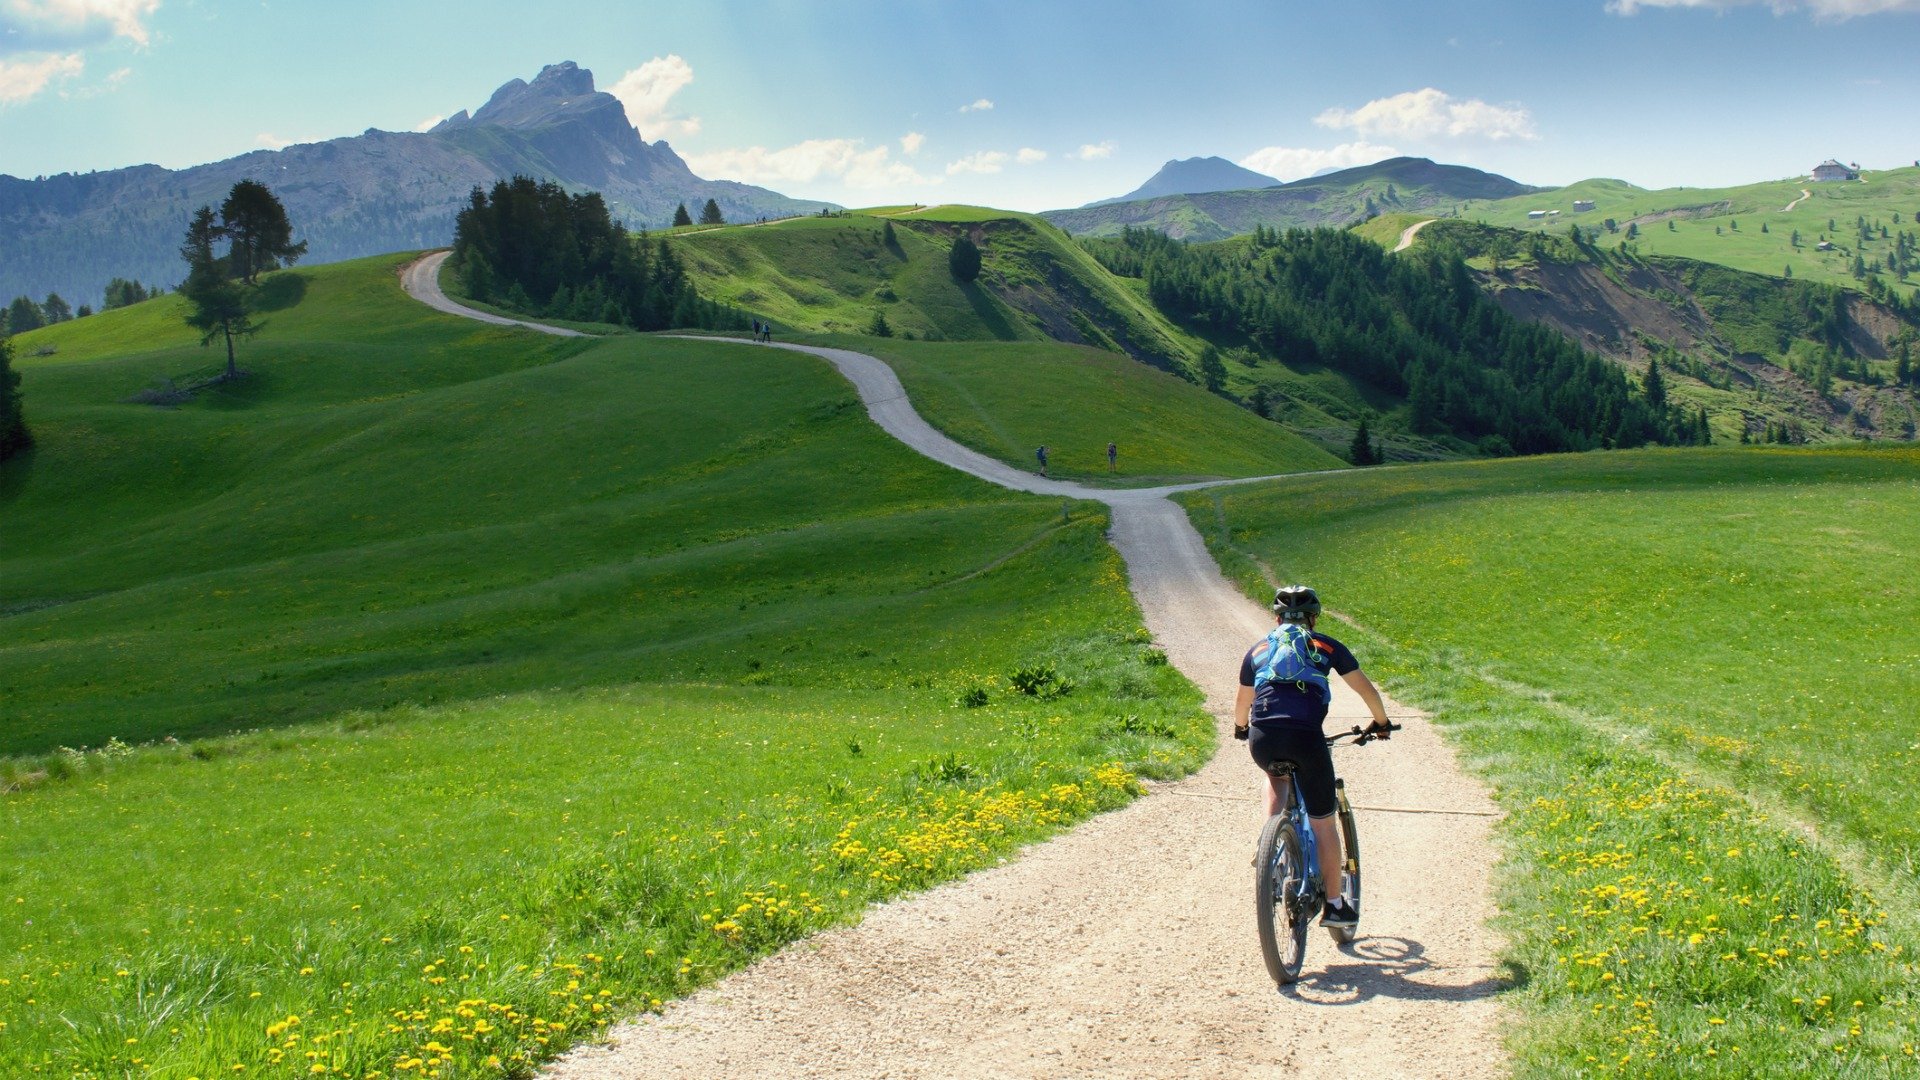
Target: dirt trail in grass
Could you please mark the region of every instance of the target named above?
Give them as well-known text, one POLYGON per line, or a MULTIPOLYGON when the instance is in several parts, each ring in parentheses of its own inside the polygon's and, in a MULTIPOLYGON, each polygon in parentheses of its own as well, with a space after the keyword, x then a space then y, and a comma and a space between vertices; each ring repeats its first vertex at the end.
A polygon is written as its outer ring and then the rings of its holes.
POLYGON ((1419 231, 1437 219, 1428 219, 1416 223, 1403 230, 1392 252, 1399 252, 1407 249, 1412 246, 1419 231))
MULTIPOLYGON (((1338 753, 1336 762, 1360 811, 1366 905, 1358 941, 1338 950, 1316 929, 1301 984, 1278 993, 1263 968, 1253 928, 1251 853, 1262 818, 1261 778, 1226 731, 1241 654, 1273 621, 1227 582, 1170 492, 1199 486, 1107 491, 1039 478, 951 442, 915 413, 892 370, 875 358, 842 350, 776 345, 826 358, 850 378, 879 426, 933 459, 1018 490, 1103 501, 1112 508, 1112 540, 1124 557, 1148 626, 1176 666, 1205 689, 1224 750, 1196 774, 961 881, 873 909, 859 925, 814 936, 683 1001, 614 1029, 608 1045, 579 1049, 549 1068, 555 1078, 1188 1076, 1457 1077, 1501 1074, 1490 892, 1492 804, 1422 718, 1393 705, 1408 727, 1391 742, 1338 753), (1364 807, 1424 808, 1438 813, 1370 811, 1364 807)), ((1340 685, 1329 727, 1366 719, 1365 707, 1340 685)))
POLYGON ((1799 197, 1793 200, 1780 210, 1781 213, 1789 212, 1802 202, 1811 197, 1811 190, 1802 188, 1799 197))

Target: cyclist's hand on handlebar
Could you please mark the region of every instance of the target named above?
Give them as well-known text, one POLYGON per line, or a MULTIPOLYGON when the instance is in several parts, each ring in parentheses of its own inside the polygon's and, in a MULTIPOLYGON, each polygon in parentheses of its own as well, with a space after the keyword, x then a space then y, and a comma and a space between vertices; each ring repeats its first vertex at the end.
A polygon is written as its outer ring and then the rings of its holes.
POLYGON ((1235 726, 1233 730, 1233 736, 1236 740, 1245 741, 1249 738, 1249 728, 1245 726, 1235 726))
POLYGON ((1392 731, 1397 729, 1398 725, 1394 725, 1390 722, 1373 721, 1365 730, 1366 735, 1382 740, 1390 739, 1392 731))

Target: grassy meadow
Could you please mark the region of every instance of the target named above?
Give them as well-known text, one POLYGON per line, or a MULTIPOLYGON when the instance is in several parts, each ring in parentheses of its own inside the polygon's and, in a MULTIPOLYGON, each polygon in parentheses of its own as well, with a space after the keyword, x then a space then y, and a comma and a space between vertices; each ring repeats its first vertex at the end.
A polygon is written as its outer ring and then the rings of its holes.
POLYGON ((1527 1022, 1510 1038, 1522 1076, 1912 1075, 1920 1029, 1915 960, 1920 941, 1920 892, 1912 881, 1920 837, 1909 774, 1920 754, 1911 702, 1920 691, 1920 638, 1910 613, 1920 599, 1920 456, 1911 450, 1755 450, 1647 451, 1440 465, 1314 477, 1184 497, 1228 569, 1256 592, 1270 572, 1318 585, 1362 660, 1395 694, 1429 708, 1495 790, 1505 811, 1502 901, 1512 974, 1527 1022))
POLYGON ((1050 476, 1092 483, 1132 486, 1345 467, 1346 463, 1286 429, 1183 380, 1111 352, 1057 343, 935 343, 869 338, 825 338, 818 343, 879 355, 895 370, 921 414, 953 439, 1019 468, 1037 469, 1034 448, 1048 445, 1050 476), (1109 474, 1105 448, 1110 441, 1119 447, 1115 470, 1109 474))
POLYGON ((7 1076, 516 1076, 612 1019, 668 1001, 815 928, 853 920, 867 903, 961 873, 1202 761, 1213 741, 1198 695, 1146 642, 1100 507, 1016 496, 922 460, 876 430, 830 367, 781 351, 640 336, 567 341, 443 317, 401 295, 391 257, 278 275, 266 333, 241 347, 246 378, 164 409, 125 400, 162 379, 184 386, 216 366, 167 298, 28 334, 19 344, 36 449, 0 467, 0 1071, 7 1076))
POLYGON ((1791 269, 1792 277, 1859 289, 1851 270, 1856 253, 1871 266, 1878 260, 1884 281, 1900 295, 1911 296, 1920 286, 1920 276, 1903 283, 1885 271, 1884 260, 1893 249, 1893 235, 1920 227, 1920 167, 1862 171, 1860 181, 1815 183, 1804 179, 1779 180, 1722 189, 1679 188, 1650 191, 1616 180, 1586 180, 1567 187, 1501 201, 1466 203, 1460 212, 1463 217, 1506 227, 1565 233, 1569 225, 1577 223, 1605 247, 1624 242, 1627 223, 1638 219, 1637 249, 1644 255, 1667 255, 1714 263, 1777 277, 1791 269), (1574 199, 1591 199, 1596 208, 1576 214, 1570 205, 1574 199), (1558 216, 1530 220, 1526 213, 1537 209, 1562 211, 1558 216), (1874 227, 1870 238, 1862 239, 1856 222, 1863 217, 1874 227), (1603 220, 1614 218, 1620 231, 1610 234, 1600 230, 1603 220), (1815 250, 1822 238, 1832 240, 1834 251, 1815 250), (1879 225, 1888 227, 1889 238, 1879 238, 1879 225))

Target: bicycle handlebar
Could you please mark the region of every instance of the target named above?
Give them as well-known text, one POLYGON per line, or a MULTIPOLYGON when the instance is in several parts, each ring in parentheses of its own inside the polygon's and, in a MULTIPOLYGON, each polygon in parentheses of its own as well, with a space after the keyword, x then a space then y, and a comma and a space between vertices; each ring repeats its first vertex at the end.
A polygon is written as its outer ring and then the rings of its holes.
POLYGON ((1403 725, 1393 723, 1389 721, 1385 733, 1378 730, 1364 729, 1356 724, 1351 730, 1326 737, 1326 744, 1331 747, 1338 744, 1342 739, 1354 738, 1353 745, 1360 746, 1377 739, 1387 739, 1391 732, 1402 730, 1403 725))

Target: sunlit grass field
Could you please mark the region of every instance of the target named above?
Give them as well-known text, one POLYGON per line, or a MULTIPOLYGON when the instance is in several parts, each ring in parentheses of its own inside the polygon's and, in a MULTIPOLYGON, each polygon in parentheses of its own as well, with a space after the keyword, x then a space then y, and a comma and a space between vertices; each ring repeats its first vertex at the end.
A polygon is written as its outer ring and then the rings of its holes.
POLYGON ((516 1076, 602 1024, 686 992, 812 929, 855 919, 865 903, 990 863, 1013 846, 1133 796, 1140 776, 1175 776, 1202 761, 1213 740, 1197 694, 1146 642, 1100 507, 1015 496, 922 460, 876 430, 829 366, 783 351, 630 335, 568 342, 443 317, 402 297, 390 258, 299 271, 240 360, 249 377, 168 410, 124 401, 147 385, 213 367, 168 298, 27 335, 24 391, 37 446, 0 473, 0 1076, 516 1076))
POLYGON ((1049 476, 1104 484, 1138 485, 1346 467, 1346 463, 1292 432, 1181 379, 1111 352, 1057 343, 933 343, 865 338, 832 338, 820 342, 881 356, 896 371, 918 410, 950 437, 1017 467, 1036 471, 1035 447, 1049 446, 1049 476), (1105 449, 1110 441, 1119 448, 1111 474, 1105 449))
POLYGON ((1903 282, 1885 271, 1884 262, 1898 232, 1920 230, 1920 167, 1864 171, 1859 181, 1814 182, 1797 178, 1719 189, 1681 188, 1648 191, 1617 180, 1586 180, 1564 188, 1499 201, 1466 203, 1462 216, 1508 227, 1564 233, 1575 223, 1604 246, 1625 242, 1626 222, 1645 216, 1634 242, 1642 255, 1667 255, 1704 261, 1777 277, 1791 269, 1793 277, 1860 289, 1851 271, 1855 254, 1880 268, 1885 283, 1898 294, 1910 297, 1920 286, 1920 276, 1903 282), (1856 220, 1887 226, 1890 236, 1882 240, 1877 228, 1862 242, 1856 220), (1595 209, 1575 214, 1570 207, 1574 199, 1591 199, 1595 209), (1529 220, 1527 212, 1536 209, 1562 211, 1558 216, 1529 220), (1823 237, 1836 244, 1836 250, 1821 253, 1815 247, 1823 237), (1614 218, 1617 232, 1603 232, 1603 221, 1614 218), (1671 228, 1661 215, 1674 215, 1671 228))
POLYGON ((1920 455, 1911 450, 1755 451, 1653 451, 1432 466, 1307 478, 1186 497, 1231 572, 1256 589, 1263 561, 1277 576, 1316 584, 1367 662, 1396 694, 1431 708, 1499 794, 1507 852, 1502 900, 1515 980, 1528 1018, 1512 1038, 1523 1075, 1905 1075, 1914 1072, 1920 897, 1912 876, 1920 835, 1909 776, 1920 753, 1912 702, 1919 691, 1920 455))

